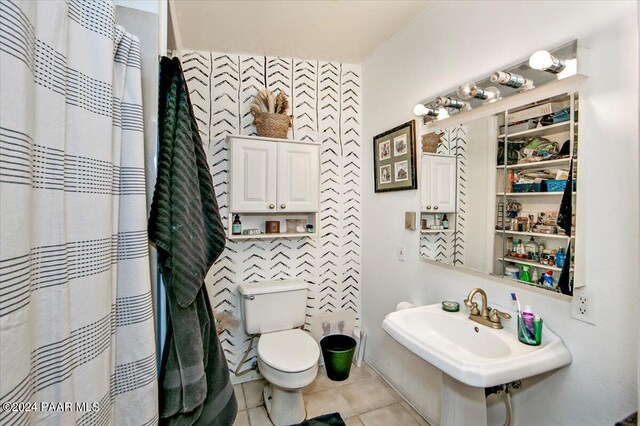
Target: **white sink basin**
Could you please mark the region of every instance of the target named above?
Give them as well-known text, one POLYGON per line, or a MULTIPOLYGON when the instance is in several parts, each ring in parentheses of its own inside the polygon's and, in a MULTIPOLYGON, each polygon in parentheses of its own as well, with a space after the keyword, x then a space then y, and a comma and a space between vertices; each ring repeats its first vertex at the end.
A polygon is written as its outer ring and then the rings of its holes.
POLYGON ((516 319, 503 320, 504 329, 498 330, 482 325, 468 318, 468 312, 451 313, 443 311, 440 303, 397 311, 388 314, 382 324, 382 328, 402 345, 415 354, 462 383, 475 387, 487 387, 506 383, 539 374, 568 365, 571 361, 571 356, 561 339, 547 328, 543 327, 542 345, 538 346, 529 346, 519 342, 516 333, 516 319))

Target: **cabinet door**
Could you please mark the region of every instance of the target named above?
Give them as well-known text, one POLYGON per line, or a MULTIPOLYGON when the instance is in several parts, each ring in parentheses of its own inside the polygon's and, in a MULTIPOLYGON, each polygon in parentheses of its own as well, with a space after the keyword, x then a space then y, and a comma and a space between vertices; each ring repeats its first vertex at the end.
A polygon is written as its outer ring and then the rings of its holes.
POLYGON ((432 212, 431 187, 431 156, 424 155, 421 157, 420 186, 421 211, 426 212, 432 212))
POLYGON ((271 212, 276 210, 276 187, 278 144, 259 140, 231 139, 230 188, 230 209, 232 213, 253 212, 271 212))
POLYGON ((448 213, 455 212, 456 206, 456 159, 452 157, 448 157, 430 156, 430 176, 431 180, 430 185, 431 192, 430 199, 432 210, 442 213, 448 213))
POLYGON ((282 212, 309 212, 318 211, 319 205, 319 146, 296 143, 282 143, 278 143, 278 198, 277 209, 282 212))

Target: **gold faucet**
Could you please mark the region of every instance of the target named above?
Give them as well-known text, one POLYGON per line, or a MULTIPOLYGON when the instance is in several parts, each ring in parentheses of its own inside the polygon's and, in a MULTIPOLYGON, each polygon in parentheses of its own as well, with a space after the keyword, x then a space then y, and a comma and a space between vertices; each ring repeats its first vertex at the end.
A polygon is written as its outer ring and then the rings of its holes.
POLYGON ((490 327, 496 329, 502 329, 503 327, 501 322, 501 318, 510 319, 511 315, 488 306, 487 301, 487 296, 485 291, 479 288, 473 288, 464 301, 465 306, 471 309, 469 319, 490 327), (478 304, 472 300, 478 292, 481 296, 481 309, 478 309, 478 304))

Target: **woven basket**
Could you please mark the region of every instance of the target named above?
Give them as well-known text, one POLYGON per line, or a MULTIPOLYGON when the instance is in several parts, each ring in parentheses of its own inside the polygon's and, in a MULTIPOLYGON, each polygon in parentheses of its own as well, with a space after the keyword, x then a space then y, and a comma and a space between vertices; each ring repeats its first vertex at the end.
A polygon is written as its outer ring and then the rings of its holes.
POLYGON ((422 149, 424 153, 436 153, 438 146, 440 142, 440 136, 435 133, 429 133, 422 136, 422 149))
POLYGON ((256 128, 256 132, 258 136, 277 138, 287 138, 288 130, 292 123, 292 116, 284 114, 268 113, 260 113, 256 115, 255 114, 253 123, 256 128))

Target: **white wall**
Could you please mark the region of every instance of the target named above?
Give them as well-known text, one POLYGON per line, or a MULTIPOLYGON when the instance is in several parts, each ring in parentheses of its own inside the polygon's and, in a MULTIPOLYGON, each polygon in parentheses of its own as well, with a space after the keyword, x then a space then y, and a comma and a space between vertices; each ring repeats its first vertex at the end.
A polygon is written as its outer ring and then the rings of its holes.
MULTIPOLYGON (((596 313, 597 327, 570 318, 570 303, 528 290, 518 290, 519 298, 536 309, 548 326, 561 336, 574 357, 571 366, 523 382, 524 388, 513 396, 515 424, 538 425, 589 425, 612 424, 637 409, 638 327, 638 89, 637 2, 589 1, 588 2, 437 2, 402 32, 376 51, 363 65, 364 121, 364 141, 371 141, 373 136, 409 119, 414 104, 448 92, 464 81, 484 77, 493 71, 525 59, 534 50, 554 47, 577 37, 581 46, 590 47, 589 79, 581 91, 581 110, 590 120, 581 130, 581 143, 588 144, 580 159, 580 182, 588 188, 581 201, 586 211, 586 290, 596 313)), ((401 347, 380 329, 382 320, 398 301, 406 299, 417 303, 434 303, 446 299, 461 299, 472 287, 484 287, 491 302, 508 306, 512 287, 418 260, 418 233, 402 229, 403 212, 419 209, 419 191, 374 194, 373 187, 372 142, 364 143, 363 287, 363 323, 369 334, 367 359, 434 424, 439 423, 439 372, 401 347), (407 262, 396 261, 395 244, 406 244, 407 262)), ((490 425, 504 422, 503 406, 490 406, 490 425)))

